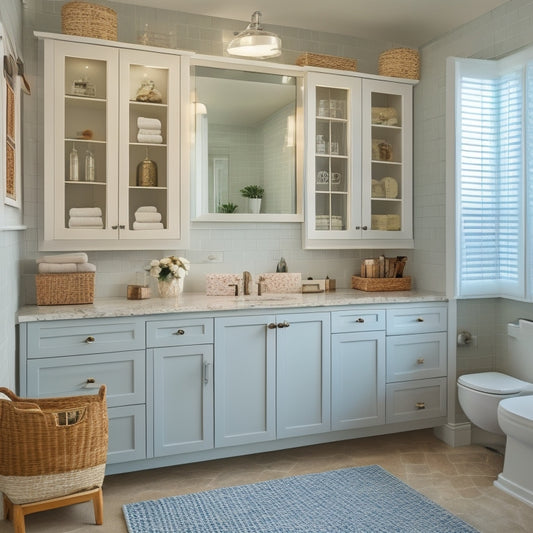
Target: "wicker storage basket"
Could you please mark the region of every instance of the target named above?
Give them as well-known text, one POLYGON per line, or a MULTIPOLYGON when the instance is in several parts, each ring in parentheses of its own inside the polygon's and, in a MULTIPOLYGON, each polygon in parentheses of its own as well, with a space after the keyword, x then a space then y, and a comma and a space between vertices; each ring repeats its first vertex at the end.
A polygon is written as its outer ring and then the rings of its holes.
POLYGON ((305 52, 298 57, 295 63, 300 66, 311 66, 335 69, 356 71, 357 67, 357 61, 356 59, 333 56, 329 55, 305 52))
POLYGON ((411 277, 408 276, 400 278, 364 278, 357 276, 352 276, 352 289, 370 292, 385 291, 396 291, 411 290, 411 277))
POLYGON ((407 48, 395 48, 384 52, 379 56, 378 63, 378 74, 385 76, 405 78, 420 80, 420 58, 418 50, 407 48))
POLYGON ((51 305, 82 304, 93 303, 94 299, 94 290, 95 272, 78 272, 76 273, 45 273, 36 275, 36 289, 37 305, 51 305))
POLYGON ((106 388, 103 384, 96 395, 41 399, 20 398, 8 389, 0 387, 0 392, 6 395, 10 400, 0 399, 0 489, 15 505, 55 498, 102 486, 104 477, 108 442, 108 421, 106 403, 106 388))
POLYGON ((117 13, 113 10, 107 7, 96 4, 78 1, 74 1, 63 5, 61 12, 62 16, 62 33, 73 35, 110 40, 117 40, 118 27, 117 18, 117 13))

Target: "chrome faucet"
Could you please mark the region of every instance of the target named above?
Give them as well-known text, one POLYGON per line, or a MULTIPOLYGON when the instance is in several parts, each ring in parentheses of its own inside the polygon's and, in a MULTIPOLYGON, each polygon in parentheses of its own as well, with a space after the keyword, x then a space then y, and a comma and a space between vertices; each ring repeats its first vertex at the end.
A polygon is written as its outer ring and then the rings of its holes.
POLYGON ((246 295, 250 295, 250 288, 252 280, 252 277, 250 273, 251 272, 245 271, 243 273, 243 294, 246 295))

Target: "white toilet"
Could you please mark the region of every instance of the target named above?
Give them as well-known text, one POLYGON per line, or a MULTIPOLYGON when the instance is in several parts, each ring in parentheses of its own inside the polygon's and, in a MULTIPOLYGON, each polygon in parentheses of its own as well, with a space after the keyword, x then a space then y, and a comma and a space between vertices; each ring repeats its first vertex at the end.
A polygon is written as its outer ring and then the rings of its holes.
POLYGON ((533 396, 522 396, 503 400, 498 404, 497 414, 499 425, 507 437, 503 471, 494 483, 495 486, 533 507, 533 396))
POLYGON ((504 464, 504 470, 494 485, 533 507, 533 322, 521 319, 515 324, 508 324, 508 353, 504 362, 505 370, 522 380, 500 372, 486 372, 460 376, 457 381, 459 402, 465 414, 473 424, 488 432, 507 436, 504 464))

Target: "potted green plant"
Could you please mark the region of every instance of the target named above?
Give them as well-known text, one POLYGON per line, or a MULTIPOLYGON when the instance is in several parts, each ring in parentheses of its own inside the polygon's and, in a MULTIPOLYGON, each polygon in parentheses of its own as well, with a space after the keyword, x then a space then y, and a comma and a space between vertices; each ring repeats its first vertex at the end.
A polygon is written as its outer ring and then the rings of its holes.
POLYGON ((217 211, 220 213, 233 213, 237 210, 238 206, 237 204, 233 204, 232 202, 227 202, 229 203, 219 204, 218 205, 217 211))
POLYGON ((243 197, 248 198, 250 212, 255 214, 260 212, 261 204, 261 200, 264 194, 264 188, 259 185, 248 185, 241 189, 240 192, 243 197))

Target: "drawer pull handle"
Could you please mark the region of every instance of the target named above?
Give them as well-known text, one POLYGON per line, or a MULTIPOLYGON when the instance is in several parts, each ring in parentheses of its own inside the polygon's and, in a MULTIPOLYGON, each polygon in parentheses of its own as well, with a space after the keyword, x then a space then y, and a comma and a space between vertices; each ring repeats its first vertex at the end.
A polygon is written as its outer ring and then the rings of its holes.
POLYGON ((95 341, 95 337, 91 336, 88 336, 85 340, 84 342, 88 344, 94 343, 95 341))
POLYGON ((419 317, 415 320, 418 322, 424 322, 424 319, 420 317, 419 317))
POLYGON ((362 318, 359 318, 354 322, 359 323, 363 323, 366 321, 362 318))
POLYGON ((418 358, 417 360, 417 364, 420 365, 424 364, 425 361, 424 358, 418 358))
POLYGON ((290 326, 290 324, 286 321, 285 321, 281 323, 278 323, 277 327, 280 328, 286 328, 290 326))
POLYGON ((83 386, 83 388, 88 389, 96 389, 100 387, 100 385, 96 383, 96 382, 95 378, 89 377, 91 378, 87 378, 85 383, 83 386))
POLYGON ((422 410, 426 408, 425 403, 423 402, 417 402, 415 405, 416 409, 418 410, 422 410))
POLYGON ((182 329, 178 329, 175 333, 177 335, 184 335, 185 333, 186 332, 182 329))
POLYGON ((276 329, 278 327, 277 324, 273 323, 269 323, 267 326, 268 329, 276 329))

